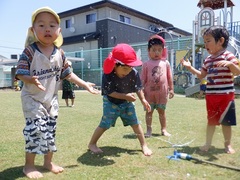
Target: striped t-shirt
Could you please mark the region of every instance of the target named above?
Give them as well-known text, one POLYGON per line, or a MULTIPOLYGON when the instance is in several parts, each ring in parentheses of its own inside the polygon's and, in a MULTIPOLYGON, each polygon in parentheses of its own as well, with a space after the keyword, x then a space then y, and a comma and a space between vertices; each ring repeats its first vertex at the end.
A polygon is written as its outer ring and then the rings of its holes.
POLYGON ((226 50, 219 55, 215 57, 211 56, 211 55, 206 58, 203 64, 202 69, 206 71, 207 71, 207 85, 206 94, 224 94, 232 92, 234 92, 233 74, 228 67, 217 67, 217 62, 222 61, 224 60, 233 62, 234 64, 238 65, 238 61, 234 55, 230 52, 226 50))

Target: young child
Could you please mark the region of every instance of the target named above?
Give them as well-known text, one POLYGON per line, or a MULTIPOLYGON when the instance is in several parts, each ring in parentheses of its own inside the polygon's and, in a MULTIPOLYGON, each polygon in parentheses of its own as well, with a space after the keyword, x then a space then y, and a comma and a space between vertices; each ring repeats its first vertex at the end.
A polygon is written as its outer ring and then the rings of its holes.
POLYGON ((136 115, 134 103, 133 103, 136 99, 134 93, 136 93, 144 107, 148 110, 150 110, 150 106, 146 100, 143 93, 140 78, 138 73, 134 66, 139 66, 143 63, 138 59, 134 50, 132 47, 126 44, 119 44, 114 47, 112 51, 109 55, 104 62, 103 68, 104 72, 102 79, 103 110, 102 118, 100 123, 93 134, 88 147, 93 153, 102 153, 103 151, 97 146, 97 142, 104 132, 111 127, 115 127, 115 123, 118 117, 120 117, 122 121, 124 126, 131 126, 139 141, 141 145, 142 151, 145 156, 149 156, 153 153, 148 147, 145 141, 144 134, 142 128, 138 119, 136 115))
MULTIPOLYGON (((74 107, 75 94, 74 89, 74 85, 75 87, 74 83, 71 82, 66 79, 65 78, 62 82, 62 99, 64 99, 67 107, 69 107, 69 99, 71 100, 71 105, 70 107, 74 107)), ((68 64, 70 68, 72 68, 72 64, 69 60, 68 63, 68 64)))
POLYGON ((86 82, 80 79, 73 73, 71 71, 67 63, 63 52, 60 48, 63 41, 60 26, 60 18, 53 10, 48 7, 44 7, 36 10, 32 15, 32 27, 29 28, 24 51, 23 51, 18 62, 16 73, 16 78, 24 82, 21 97, 24 116, 26 121, 26 125, 23 131, 26 143, 25 148, 26 153, 25 156, 25 165, 22 172, 29 178, 33 178, 37 179, 43 177, 42 173, 37 170, 34 163, 36 154, 44 154, 44 162, 43 167, 55 173, 61 173, 64 169, 52 162, 53 152, 57 151, 55 144, 55 134, 59 108, 58 101, 58 92, 60 81, 60 79, 66 79, 78 85, 83 87, 90 92, 97 95, 100 92, 93 88, 94 84, 86 82))
POLYGON ((233 76, 236 76, 240 74, 240 70, 238 66, 238 62, 234 55, 230 52, 226 50, 228 44, 229 38, 229 33, 224 27, 220 26, 212 26, 205 31, 203 35, 204 40, 205 48, 208 52, 210 54, 205 60, 200 71, 191 66, 190 62, 183 59, 181 61, 182 65, 186 67, 189 71, 195 75, 200 79, 207 77, 207 86, 205 94, 208 121, 207 125, 206 134, 206 143, 199 150, 207 152, 211 148, 212 140, 215 130, 216 126, 222 125, 222 129, 224 140, 225 152, 231 154, 235 152, 231 145, 231 141, 232 133, 231 126, 237 125, 236 124, 235 106, 234 99, 234 91, 233 76))
POLYGON ((207 81, 204 77, 201 81, 200 86, 200 91, 198 97, 198 99, 201 99, 203 96, 206 90, 206 87, 207 81))
POLYGON ((14 82, 14 87, 15 91, 20 91, 20 89, 19 84, 17 79, 15 79, 14 82))
POLYGON ((166 115, 165 111, 168 98, 173 98, 174 94, 174 90, 172 74, 171 69, 169 62, 166 58, 167 58, 167 50, 165 47, 165 40, 161 36, 157 35, 153 35, 148 42, 148 50, 149 60, 144 63, 142 67, 141 79, 143 84, 144 90, 143 90, 147 101, 148 101, 151 106, 151 112, 146 111, 146 115, 145 116, 146 120, 147 132, 144 137, 150 137, 152 134, 152 116, 155 108, 158 111, 161 128, 161 134, 165 136, 170 136, 171 134, 167 132, 166 127, 166 115))

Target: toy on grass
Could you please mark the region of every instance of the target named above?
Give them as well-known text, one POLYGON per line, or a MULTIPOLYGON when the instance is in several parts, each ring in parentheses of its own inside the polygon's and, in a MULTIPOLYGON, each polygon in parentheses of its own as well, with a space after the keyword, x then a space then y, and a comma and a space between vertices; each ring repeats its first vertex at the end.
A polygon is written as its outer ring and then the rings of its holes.
POLYGON ((186 153, 182 153, 177 151, 178 150, 174 150, 174 151, 173 155, 169 156, 166 157, 170 160, 179 160, 181 159, 190 160, 188 161, 193 160, 199 163, 204 163, 213 165, 223 168, 225 168, 233 170, 240 171, 240 168, 229 166, 224 165, 215 163, 213 162, 208 161, 193 157, 190 155, 186 153))
MULTIPOLYGON (((214 165, 219 167, 233 170, 238 171, 240 171, 240 168, 229 166, 224 165, 215 163, 213 162, 208 161, 193 157, 190 155, 186 153, 184 153, 178 152, 175 148, 173 155, 169 156, 166 157, 170 160, 181 160, 179 159, 190 160, 188 161, 192 160, 199 163, 204 163, 214 165)), ((180 144, 176 144, 166 140, 164 140, 160 138, 157 139, 159 139, 170 144, 172 147, 177 148, 183 147, 188 145, 194 141, 195 140, 192 140, 186 143, 180 144)))

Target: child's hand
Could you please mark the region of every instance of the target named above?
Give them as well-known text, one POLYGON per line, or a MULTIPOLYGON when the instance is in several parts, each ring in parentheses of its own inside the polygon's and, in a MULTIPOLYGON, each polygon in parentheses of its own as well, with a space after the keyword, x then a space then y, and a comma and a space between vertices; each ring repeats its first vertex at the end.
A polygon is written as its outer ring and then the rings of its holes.
POLYGON ((32 76, 29 82, 36 85, 40 90, 45 91, 46 88, 42 85, 38 79, 38 76, 32 76))
POLYGON ((233 63, 229 61, 223 60, 224 61, 220 61, 216 63, 217 67, 228 67, 232 65, 233 65, 233 63))
POLYGON ((183 66, 187 67, 191 67, 191 64, 189 60, 187 59, 188 60, 181 59, 180 62, 183 66))
POLYGON ((71 66, 71 62, 67 60, 64 65, 64 68, 69 68, 67 67, 71 66))
POLYGON ((141 102, 147 111, 147 112, 151 112, 151 108, 150 104, 145 100, 147 99, 143 99, 141 102))
POLYGON ((174 96, 174 92, 175 91, 171 90, 169 92, 169 99, 172 99, 174 96))
POLYGON ((87 89, 90 93, 95 94, 100 94, 100 91, 99 90, 94 88, 95 84, 90 82, 86 82, 86 91, 87 89))
POLYGON ((126 100, 130 102, 134 102, 136 99, 135 95, 133 94, 135 93, 129 93, 127 94, 126 95, 126 100))

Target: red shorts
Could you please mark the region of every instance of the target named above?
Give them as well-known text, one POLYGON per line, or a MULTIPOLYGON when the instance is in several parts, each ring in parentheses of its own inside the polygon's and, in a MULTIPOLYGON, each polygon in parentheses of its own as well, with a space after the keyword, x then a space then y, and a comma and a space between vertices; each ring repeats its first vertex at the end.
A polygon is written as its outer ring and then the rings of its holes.
POLYGON ((221 125, 229 126, 236 125, 236 116, 234 98, 234 93, 230 93, 228 94, 219 95, 213 94, 215 95, 207 94, 206 97, 206 104, 208 120, 208 125, 218 125, 223 124, 221 125))

